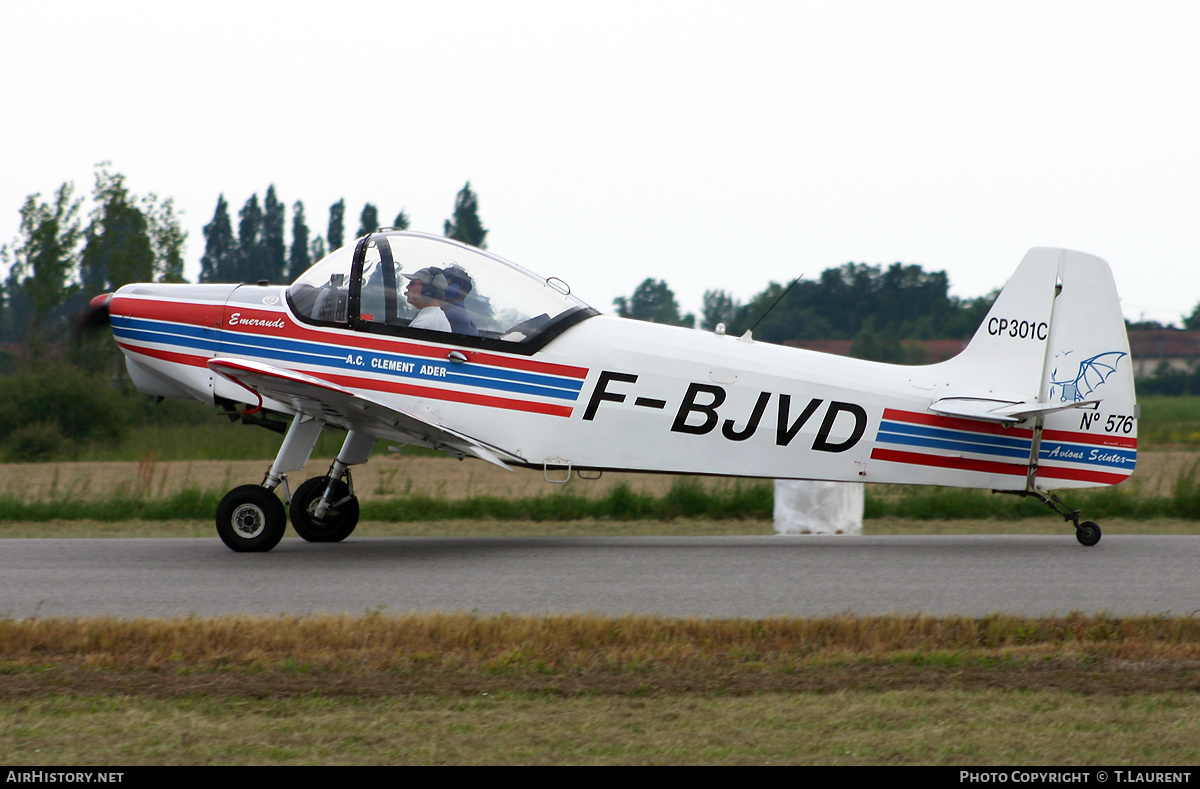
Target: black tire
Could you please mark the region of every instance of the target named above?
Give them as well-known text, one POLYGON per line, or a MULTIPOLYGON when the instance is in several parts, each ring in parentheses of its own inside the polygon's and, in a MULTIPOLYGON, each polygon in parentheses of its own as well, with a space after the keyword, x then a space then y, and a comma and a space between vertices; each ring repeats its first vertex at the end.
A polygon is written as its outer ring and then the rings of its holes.
POLYGON ((359 517, 359 504, 356 496, 349 496, 349 489, 343 481, 337 481, 334 486, 333 496, 334 506, 319 520, 311 513, 323 495, 329 480, 328 475, 308 480, 298 487, 291 501, 290 512, 293 529, 305 540, 311 542, 340 542, 349 536, 357 525, 359 517))
POLYGON ((236 552, 264 552, 276 547, 286 531, 287 514, 283 504, 273 492, 259 485, 244 485, 230 491, 222 500, 217 509, 216 522, 218 534, 227 547, 236 552))
POLYGON ((1078 541, 1085 546, 1095 546, 1100 540, 1102 535, 1101 530, 1097 523, 1093 522, 1083 522, 1077 527, 1076 536, 1078 541))

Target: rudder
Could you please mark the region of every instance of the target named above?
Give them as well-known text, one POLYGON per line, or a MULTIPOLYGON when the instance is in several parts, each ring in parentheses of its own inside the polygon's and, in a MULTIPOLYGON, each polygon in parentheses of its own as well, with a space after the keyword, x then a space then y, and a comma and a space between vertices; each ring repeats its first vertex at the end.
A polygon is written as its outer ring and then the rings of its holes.
POLYGON ((1108 264, 1100 258, 1080 252, 1061 249, 1058 270, 1059 284, 1039 399, 1049 405, 1062 407, 1099 400, 1097 405, 1051 412, 1045 416, 1037 473, 1038 485, 1049 488, 1116 484, 1132 474, 1136 461, 1138 411, 1128 338, 1113 277, 1108 264))

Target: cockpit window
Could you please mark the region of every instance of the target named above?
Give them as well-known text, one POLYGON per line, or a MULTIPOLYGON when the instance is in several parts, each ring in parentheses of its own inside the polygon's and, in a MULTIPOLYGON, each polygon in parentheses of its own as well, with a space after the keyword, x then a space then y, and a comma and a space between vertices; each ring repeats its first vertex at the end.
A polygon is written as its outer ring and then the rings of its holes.
POLYGON ((468 345, 509 350, 536 349, 566 327, 597 312, 571 295, 557 280, 546 280, 484 251, 435 236, 400 232, 376 234, 357 244, 360 259, 350 266, 354 253, 338 250, 306 272, 289 290, 288 297, 297 316, 315 322, 349 322, 361 331, 417 336, 468 345), (344 302, 323 294, 347 287, 344 302))
POLYGON ((312 322, 344 324, 349 323, 349 293, 354 246, 348 245, 336 250, 323 259, 298 278, 288 290, 288 300, 297 316, 312 322))

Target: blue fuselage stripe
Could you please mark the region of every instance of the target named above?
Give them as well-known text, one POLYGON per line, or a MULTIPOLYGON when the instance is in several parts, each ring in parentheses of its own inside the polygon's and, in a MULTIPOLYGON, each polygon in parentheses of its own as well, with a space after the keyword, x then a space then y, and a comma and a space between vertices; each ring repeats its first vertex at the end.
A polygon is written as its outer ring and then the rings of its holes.
MULTIPOLYGON (((1031 439, 965 432, 930 426, 883 420, 876 439, 879 443, 1008 458, 1028 459, 1032 445, 1031 439)), ((1119 468, 1133 468, 1136 461, 1136 451, 1054 441, 1043 441, 1039 449, 1039 460, 1052 462, 1059 461, 1119 468)))
POLYGON ((215 353, 219 351, 279 361, 317 365, 340 370, 394 377, 433 381, 576 401, 584 383, 580 380, 467 363, 461 365, 423 357, 392 354, 350 347, 342 348, 322 343, 216 330, 186 325, 120 317, 113 320, 113 332, 120 339, 169 345, 215 353))
POLYGON ((886 422, 878 434, 877 441, 899 445, 986 455, 1009 458, 1028 459, 1030 452, 1029 441, 1023 448, 1016 446, 998 446, 990 442, 979 442, 960 434, 945 437, 935 436, 915 435, 908 432, 893 432, 886 429, 886 422))

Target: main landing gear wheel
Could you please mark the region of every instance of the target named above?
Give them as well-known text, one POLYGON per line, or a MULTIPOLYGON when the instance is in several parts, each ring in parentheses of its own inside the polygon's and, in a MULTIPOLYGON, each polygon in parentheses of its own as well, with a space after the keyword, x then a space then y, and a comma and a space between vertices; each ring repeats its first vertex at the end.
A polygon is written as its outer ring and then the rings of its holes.
POLYGON ((359 504, 356 496, 350 495, 348 487, 341 479, 334 483, 332 499, 333 504, 322 518, 318 519, 314 514, 329 482, 328 475, 307 480, 297 490, 292 499, 290 511, 293 528, 305 540, 311 542, 341 542, 353 532, 359 519, 359 504))
POLYGON ((1077 525, 1076 538, 1083 546, 1094 546, 1100 541, 1102 534, 1098 523, 1087 521, 1077 525))
POLYGON ((217 508, 216 521, 218 535, 229 548, 238 552, 265 552, 275 547, 282 538, 286 529, 287 514, 283 504, 273 492, 262 486, 253 484, 238 487, 227 493, 217 508))

